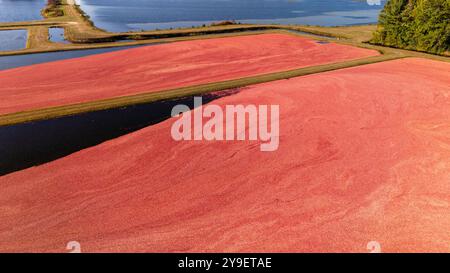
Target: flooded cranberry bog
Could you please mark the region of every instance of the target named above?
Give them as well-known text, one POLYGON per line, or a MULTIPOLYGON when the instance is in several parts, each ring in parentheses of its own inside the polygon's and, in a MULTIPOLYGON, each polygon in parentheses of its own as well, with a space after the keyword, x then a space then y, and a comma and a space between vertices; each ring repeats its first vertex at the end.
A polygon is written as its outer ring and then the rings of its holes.
POLYGON ((4 208, 0 229, 7 229, 11 226, 21 227, 0 234, 1 251, 60 251, 61 246, 76 237, 87 252, 121 251, 128 252, 250 252, 367 252, 367 242, 379 241, 385 252, 441 252, 450 244, 448 235, 450 192, 448 178, 450 162, 449 135, 450 109, 450 64, 426 59, 407 58, 266 83, 242 88, 239 93, 209 102, 220 107, 241 104, 267 105, 275 104, 280 106, 280 146, 276 152, 260 153, 258 141, 174 141, 170 134, 175 117, 43 165, 0 177, 2 188, 0 204, 4 208))
POLYGON ((81 103, 146 93, 156 92, 169 89, 236 79, 299 68, 340 62, 371 57, 379 55, 378 51, 334 43, 323 43, 310 39, 287 34, 263 34, 243 36, 189 41, 141 47, 85 57, 39 64, 0 71, 0 95, 4 98, 0 102, 0 114, 7 114, 30 110, 81 103))

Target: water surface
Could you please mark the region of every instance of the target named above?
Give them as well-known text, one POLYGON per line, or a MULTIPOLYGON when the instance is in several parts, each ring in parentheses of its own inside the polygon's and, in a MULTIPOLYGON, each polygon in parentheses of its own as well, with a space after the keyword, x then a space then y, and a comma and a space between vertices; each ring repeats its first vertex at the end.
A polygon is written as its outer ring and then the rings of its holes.
POLYGON ((27 39, 27 30, 2 30, 4 31, 0 31, 0 51, 8 51, 24 49, 26 47, 27 39))
MULTIPOLYGON (((187 97, 177 99, 162 101, 116 109, 99 111, 54 119, 16 125, 8 126, 0 126, 0 176, 9 173, 45 163, 65 156, 88 147, 94 146, 109 139, 113 139, 140 129, 160 122, 171 117, 172 108, 176 105, 183 104, 193 108, 194 97, 187 97)), ((210 93, 203 96, 203 103, 207 103, 219 98, 234 94, 236 90, 210 93)))
POLYGON ((110 31, 129 31, 145 29, 162 29, 197 26, 225 20, 234 20, 244 23, 297 24, 304 24, 328 26, 376 23, 378 15, 386 0, 129 0, 125 1, 119 0, 76 0, 81 7, 91 18, 97 27, 110 31))
POLYGON ((53 61, 68 59, 87 56, 91 55, 104 53, 109 52, 122 50, 135 47, 137 46, 125 46, 123 47, 118 47, 106 48, 94 49, 78 50, 68 51, 54 52, 33 54, 10 56, 0 56, 0 70, 9 69, 24 66, 35 64, 43 63, 53 61))
POLYGON ((70 43, 65 39, 64 34, 64 28, 52 27, 54 28, 49 28, 49 40, 53 42, 60 43, 70 43))
POLYGON ((40 12, 46 5, 46 0, 0 0, 0 22, 16 22, 23 21, 38 20, 42 19, 40 12))

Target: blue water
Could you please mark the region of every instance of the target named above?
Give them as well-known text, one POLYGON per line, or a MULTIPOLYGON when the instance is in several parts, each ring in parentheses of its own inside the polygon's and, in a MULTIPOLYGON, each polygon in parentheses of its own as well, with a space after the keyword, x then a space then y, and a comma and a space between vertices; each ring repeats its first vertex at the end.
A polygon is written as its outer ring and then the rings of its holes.
POLYGON ((244 23, 297 24, 303 24, 329 26, 376 23, 380 11, 387 0, 129 0, 125 1, 119 0, 76 0, 81 7, 91 18, 97 27, 110 31, 129 31, 145 29, 162 29, 197 26, 225 20, 234 20, 244 23))
POLYGON ((64 34, 64 28, 59 28, 55 27, 53 28, 49 28, 49 40, 53 42, 60 43, 70 43, 65 39, 64 34))
POLYGON ((27 39, 27 30, 3 30, 5 31, 0 31, 0 51, 4 51, 17 50, 22 49, 26 47, 27 39))
MULTIPOLYGON (((59 118, 9 126, 0 126, 0 151, 1 155, 0 166, 0 176, 9 173, 55 160, 75 152, 121 136, 163 121, 171 117, 171 112, 174 106, 182 104, 194 109, 193 96, 155 102, 108 110, 98 111, 59 118)), ((232 95, 239 91, 233 90, 206 94, 201 97, 204 104, 219 98, 232 95)))
POLYGON ((0 0, 0 22, 14 22, 23 21, 38 20, 42 19, 40 12, 43 7, 44 9, 47 0, 0 0))
POLYGON ((122 47, 104 48, 96 49, 78 50, 70 51, 52 52, 46 53, 30 54, 24 55, 4 56, 0 56, 0 70, 10 69, 13 68, 30 65, 60 60, 75 58, 115 51, 136 47, 137 46, 126 46, 122 47))

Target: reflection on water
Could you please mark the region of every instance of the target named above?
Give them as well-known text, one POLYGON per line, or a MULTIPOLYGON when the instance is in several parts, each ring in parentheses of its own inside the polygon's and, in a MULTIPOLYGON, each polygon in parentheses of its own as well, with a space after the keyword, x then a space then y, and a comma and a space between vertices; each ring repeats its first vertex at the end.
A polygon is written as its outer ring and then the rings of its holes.
MULTIPOLYGON (((160 122, 171 117, 172 108, 176 105, 181 104, 188 105, 192 110, 194 101, 191 97, 176 99, 110 110, 106 110, 66 117, 23 124, 0 127, 0 176, 5 174, 48 162, 75 152, 98 144, 107 140, 112 139, 160 122)), ((224 96, 232 95, 238 91, 223 91, 209 94, 203 96, 203 103, 207 103, 224 96)))
POLYGON ((117 0, 76 0, 98 27, 111 31, 125 31, 147 29, 161 29, 196 26, 226 20, 236 20, 243 23, 307 24, 328 26, 373 23, 377 22, 378 15, 386 0, 169 0, 129 0, 125 1, 117 0))
POLYGON ((77 50, 71 51, 67 51, 44 53, 23 55, 9 56, 0 56, 0 70, 9 69, 18 67, 47 62, 67 59, 80 57, 103 53, 122 50, 135 47, 137 46, 125 46, 123 47, 104 48, 98 49, 77 50))
POLYGON ((26 47, 27 39, 27 30, 7 30, 5 31, 0 31, 0 51, 7 51, 18 50, 22 49, 26 47))
POLYGON ((37 20, 42 19, 40 12, 43 7, 44 9, 47 0, 0 0, 0 22, 13 22, 24 21, 37 20))
POLYGON ((49 28, 49 40, 53 42, 60 43, 70 43, 65 39, 64 34, 64 28, 59 28, 53 27, 55 28, 49 28))

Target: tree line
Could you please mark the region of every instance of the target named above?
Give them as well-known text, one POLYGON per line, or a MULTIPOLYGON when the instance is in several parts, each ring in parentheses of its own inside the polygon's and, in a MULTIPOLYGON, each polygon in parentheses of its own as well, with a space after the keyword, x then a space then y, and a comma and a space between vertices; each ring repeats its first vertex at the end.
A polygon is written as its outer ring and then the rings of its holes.
POLYGON ((389 0, 380 14, 378 28, 373 37, 372 42, 376 44, 428 52, 438 54, 449 54, 450 50, 450 0, 389 0))

